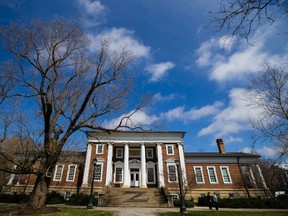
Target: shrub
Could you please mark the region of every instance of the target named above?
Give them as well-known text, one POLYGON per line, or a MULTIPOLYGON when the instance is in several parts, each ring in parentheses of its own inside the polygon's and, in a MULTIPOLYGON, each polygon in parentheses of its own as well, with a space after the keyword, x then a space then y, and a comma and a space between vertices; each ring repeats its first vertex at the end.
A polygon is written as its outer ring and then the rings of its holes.
POLYGON ((65 203, 65 198, 64 200, 63 194, 62 196, 59 192, 53 191, 49 193, 48 192, 47 198, 47 202, 45 203, 50 204, 56 204, 65 203))
MULTIPOLYGON (((193 199, 189 199, 191 200, 185 200, 185 206, 188 208, 194 207, 194 203, 193 199)), ((180 207, 181 203, 181 200, 180 199, 176 199, 172 202, 174 203, 174 207, 180 207)))
POLYGON ((27 203, 29 199, 30 196, 26 194, 19 194, 15 193, 13 194, 0 194, 0 202, 9 203, 16 203, 20 204, 27 203))
MULTIPOLYGON (((85 194, 81 193, 76 194, 71 195, 71 197, 66 202, 66 204, 71 205, 88 205, 88 204, 90 200, 90 195, 85 194)), ((99 199, 95 198, 93 200, 93 205, 96 206, 97 206, 98 200, 99 199)))

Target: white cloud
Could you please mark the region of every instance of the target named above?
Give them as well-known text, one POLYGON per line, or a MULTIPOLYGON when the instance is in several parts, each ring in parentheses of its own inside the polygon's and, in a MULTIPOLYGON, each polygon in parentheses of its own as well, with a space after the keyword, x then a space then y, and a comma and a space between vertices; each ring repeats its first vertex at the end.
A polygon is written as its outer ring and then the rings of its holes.
MULTIPOLYGON (((134 127, 137 126, 143 127, 152 125, 154 123, 159 119, 156 115, 152 115, 150 116, 145 112, 140 110, 135 113, 128 119, 126 119, 123 121, 122 122, 122 126, 134 127)), ((122 118, 129 116, 134 112, 134 110, 126 114, 124 114, 117 118, 113 119, 110 121, 105 121, 103 125, 105 127, 112 129, 118 126, 122 118)))
POLYGON ((108 9, 103 5, 102 5, 100 1, 90 0, 77 0, 82 17, 80 17, 80 18, 85 26, 89 27, 94 26, 104 21, 104 18, 108 9))
POLYGON ((162 96, 162 94, 158 92, 159 93, 156 93, 153 97, 154 100, 157 101, 161 102, 174 100, 176 98, 176 94, 170 94, 166 96, 162 96))
POLYGON ((149 73, 151 76, 150 81, 152 82, 156 82, 158 81, 165 76, 168 72, 170 70, 175 66, 175 64, 171 62, 162 62, 164 63, 154 64, 150 65, 146 67, 146 69, 149 73))
POLYGON ((275 32, 275 27, 270 27, 271 29, 267 30, 268 27, 260 30, 256 36, 255 34, 255 42, 253 46, 249 45, 246 40, 240 40, 237 44, 235 38, 213 38, 201 44, 197 51, 198 57, 196 61, 199 67, 209 67, 209 79, 220 82, 239 79, 247 77, 247 75, 262 71, 265 64, 279 64, 288 57, 287 50, 282 52, 282 54, 274 53, 280 50, 276 50, 272 51, 269 42, 274 35, 270 32, 275 32))
POLYGON ((215 103, 211 105, 207 105, 202 107, 198 109, 197 108, 193 108, 189 110, 185 110, 185 109, 183 106, 177 107, 168 111, 164 113, 161 113, 161 118, 165 119, 166 120, 173 121, 178 120, 186 122, 189 121, 196 120, 209 116, 214 115, 220 111, 220 108, 224 105, 220 102, 215 102, 215 103))
POLYGON ((261 147, 263 148, 257 149, 253 149, 250 147, 245 147, 245 148, 241 150, 241 152, 248 153, 256 153, 260 155, 263 155, 268 157, 272 157, 277 155, 277 150, 274 149, 276 148, 272 148, 265 146, 261 147))
POLYGON ((128 30, 124 28, 114 28, 104 31, 98 35, 90 35, 90 40, 91 38, 92 43, 89 50, 93 51, 97 50, 100 46, 100 43, 106 39, 109 43, 109 48, 111 52, 116 52, 124 48, 129 51, 131 51, 136 58, 144 57, 148 57, 150 52, 150 47, 148 47, 144 45, 137 40, 136 39, 134 35, 134 32, 128 30))
POLYGON ((246 130, 249 130, 249 126, 248 122, 251 116, 256 116, 261 110, 252 109, 247 106, 247 100, 245 100, 245 96, 248 92, 244 89, 239 88, 235 88, 230 91, 229 95, 230 101, 228 107, 224 109, 220 112, 215 115, 211 124, 207 127, 202 129, 198 134, 198 136, 203 136, 211 134, 215 137, 220 137, 227 136, 231 134, 246 130))
POLYGON ((78 0, 78 4, 84 9, 85 13, 87 13, 89 15, 93 15, 93 16, 97 14, 102 13, 105 9, 105 8, 101 3, 100 1, 86 0, 78 0))

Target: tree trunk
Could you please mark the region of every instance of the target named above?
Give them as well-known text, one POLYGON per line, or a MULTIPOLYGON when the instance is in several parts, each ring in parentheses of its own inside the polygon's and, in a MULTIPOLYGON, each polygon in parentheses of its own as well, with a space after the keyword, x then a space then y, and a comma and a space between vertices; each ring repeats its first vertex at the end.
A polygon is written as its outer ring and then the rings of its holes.
POLYGON ((48 193, 50 178, 46 177, 45 174, 39 174, 37 177, 31 196, 27 204, 27 206, 31 208, 38 209, 46 206, 46 197, 48 193))

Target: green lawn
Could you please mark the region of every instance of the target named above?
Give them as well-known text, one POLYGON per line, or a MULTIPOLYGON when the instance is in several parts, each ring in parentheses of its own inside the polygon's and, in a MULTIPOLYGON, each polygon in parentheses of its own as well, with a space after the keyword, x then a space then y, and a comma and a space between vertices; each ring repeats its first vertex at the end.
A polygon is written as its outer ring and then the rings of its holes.
MULTIPOLYGON (((268 212, 245 212, 227 211, 202 211, 204 212, 198 211, 192 211, 194 212, 189 212, 184 214, 186 216, 273 216, 287 216, 288 214, 288 212, 272 212, 274 211, 268 212)), ((179 213, 164 213, 159 215, 164 216, 178 216, 183 215, 179 213)))
MULTIPOLYGON (((93 216, 111 216, 114 214, 111 212, 103 211, 89 210, 85 209, 67 208, 62 208, 60 212, 45 214, 45 215, 43 214, 42 216, 93 216)), ((32 215, 35 216, 39 216, 37 215, 32 215)))
MULTIPOLYGON (((57 212, 46 214, 33 214, 33 216, 93 216, 112 216, 113 214, 114 213, 105 211, 89 210, 85 209, 69 208, 61 208, 59 212, 57 212)), ((4 205, 0 205, 0 209, 12 208, 16 206, 14 205, 8 205, 6 203, 4 207, 4 205)), ((8 213, 1 213, 0 211, 0 216, 6 216, 11 215, 8 213)), ((12 215, 14 215, 13 213, 12 215)))

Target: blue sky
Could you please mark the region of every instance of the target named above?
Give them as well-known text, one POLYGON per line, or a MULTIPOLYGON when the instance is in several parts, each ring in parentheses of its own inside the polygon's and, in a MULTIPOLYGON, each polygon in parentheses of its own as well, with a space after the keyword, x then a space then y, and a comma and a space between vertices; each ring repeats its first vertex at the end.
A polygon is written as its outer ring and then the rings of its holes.
MULTIPOLYGON (((92 40, 91 49, 97 45, 97 41, 102 38, 109 38, 112 50, 124 46, 132 50, 137 60, 135 67, 136 82, 135 87, 135 97, 149 92, 152 96, 153 100, 151 104, 133 117, 135 122, 142 123, 148 128, 170 131, 186 131, 185 141, 185 151, 217 151, 216 138, 223 138, 227 151, 240 151, 249 152, 253 143, 251 139, 251 130, 249 126, 249 117, 259 115, 259 110, 249 110, 247 103, 243 98, 246 92, 245 88, 251 75, 261 71, 265 63, 282 64, 288 57, 288 48, 287 37, 283 33, 287 32, 287 24, 283 18, 278 20, 272 25, 266 24, 260 27, 251 40, 253 46, 247 44, 246 39, 226 37, 220 32, 216 32, 215 26, 209 24, 213 14, 208 12, 218 11, 220 1, 214 0, 107 0, 103 1, 81 0, 0 0, 0 24, 7 24, 12 21, 19 21, 23 22, 38 18, 49 20, 59 17, 66 18, 79 19, 92 40), (160 126, 155 127, 160 121, 160 126)), ((254 147, 259 153, 268 156, 274 153, 272 148, 263 144, 258 144, 254 147)), ((106 121, 107 126, 113 125, 121 116, 106 121)), ((280 15, 279 11, 275 11, 276 16, 280 15)), ((132 112, 127 109, 126 113, 132 112)))

